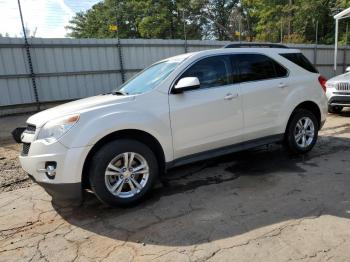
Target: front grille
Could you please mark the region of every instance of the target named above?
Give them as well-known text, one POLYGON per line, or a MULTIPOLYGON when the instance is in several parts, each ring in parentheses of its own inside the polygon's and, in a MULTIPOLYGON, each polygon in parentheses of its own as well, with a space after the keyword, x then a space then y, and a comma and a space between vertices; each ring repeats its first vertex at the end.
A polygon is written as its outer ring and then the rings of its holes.
POLYGON ((30 143, 23 143, 22 155, 28 155, 30 147, 30 143))
POLYGON ((29 133, 35 133, 36 130, 36 126, 34 125, 28 124, 26 128, 26 131, 29 133))
POLYGON ((350 91, 350 83, 346 82, 339 82, 338 84, 337 82, 336 89, 336 90, 345 91, 350 91))
POLYGON ((342 105, 350 105, 350 101, 346 101, 336 100, 332 100, 330 104, 333 105, 337 105, 335 104, 342 105))
POLYGON ((333 94, 341 95, 350 96, 350 92, 333 92, 333 94))

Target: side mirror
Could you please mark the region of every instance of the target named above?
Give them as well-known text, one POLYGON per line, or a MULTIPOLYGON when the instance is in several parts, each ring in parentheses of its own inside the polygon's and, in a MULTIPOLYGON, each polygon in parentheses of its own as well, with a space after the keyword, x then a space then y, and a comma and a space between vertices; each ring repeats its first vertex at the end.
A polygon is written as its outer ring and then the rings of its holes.
POLYGON ((174 87, 173 89, 173 93, 181 93, 184 91, 188 90, 192 90, 200 87, 200 82, 198 78, 196 77, 184 77, 183 79, 182 77, 174 87))
POLYGON ((348 72, 350 72, 350 66, 348 67, 347 67, 345 71, 348 72))

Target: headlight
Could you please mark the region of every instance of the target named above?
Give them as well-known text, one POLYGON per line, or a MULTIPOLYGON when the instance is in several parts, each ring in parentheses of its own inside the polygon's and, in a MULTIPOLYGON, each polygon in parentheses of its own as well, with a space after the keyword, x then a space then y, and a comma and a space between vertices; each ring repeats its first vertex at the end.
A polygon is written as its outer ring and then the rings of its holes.
POLYGON ((336 88, 336 83, 328 82, 326 84, 327 89, 328 88, 336 88))
POLYGON ((79 119, 79 114, 75 114, 77 115, 71 115, 58 118, 47 122, 41 129, 38 136, 38 139, 44 139, 48 142, 52 142, 56 141, 61 137, 70 129, 74 126, 74 125, 79 119))

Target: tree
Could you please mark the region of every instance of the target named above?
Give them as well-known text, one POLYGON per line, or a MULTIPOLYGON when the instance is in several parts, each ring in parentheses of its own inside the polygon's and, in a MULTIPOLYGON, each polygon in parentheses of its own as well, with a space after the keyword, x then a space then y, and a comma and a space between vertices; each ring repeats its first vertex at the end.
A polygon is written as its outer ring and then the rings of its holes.
POLYGON ((257 41, 269 41, 276 42, 281 40, 281 27, 285 42, 301 42, 306 43, 315 41, 316 29, 316 24, 318 21, 318 42, 323 43, 328 43, 333 31, 334 24, 332 16, 332 6, 335 4, 336 0, 242 0, 243 6, 245 6, 245 11, 249 16, 253 18, 252 33, 257 41))
MULTIPOLYGON (((34 30, 31 30, 26 24, 24 28, 26 36, 29 38, 35 38, 37 30, 37 26, 34 30)), ((22 30, 20 33, 21 38, 22 37, 24 37, 24 34, 22 30)))
POLYGON ((95 5, 86 12, 77 13, 66 28, 70 30, 67 36, 78 38, 104 38, 115 37, 116 33, 109 31, 109 25, 117 23, 119 36, 122 38, 183 38, 184 34, 183 24, 186 22, 187 36, 189 38, 197 39, 201 37, 201 19, 198 19, 198 11, 186 5, 187 1, 183 0, 174 1, 160 0, 147 0, 143 1, 139 0, 106 0, 95 5), (187 16, 184 22, 182 14, 182 9, 187 16))
MULTIPOLYGON (((330 44, 334 42, 334 20, 332 16, 350 5, 350 0, 106 0, 98 3, 85 12, 77 13, 66 28, 70 30, 68 36, 78 38, 115 38, 117 33, 109 31, 109 25, 118 23, 118 33, 121 38, 145 38, 184 39, 184 23, 185 25, 188 39, 212 39, 236 41, 240 39, 244 41, 265 41, 280 42, 282 32, 283 42, 306 43, 314 43, 316 34, 316 24, 318 24, 318 43, 330 44)), ((339 24, 340 40, 345 42, 347 38, 345 31, 347 22, 339 24)))

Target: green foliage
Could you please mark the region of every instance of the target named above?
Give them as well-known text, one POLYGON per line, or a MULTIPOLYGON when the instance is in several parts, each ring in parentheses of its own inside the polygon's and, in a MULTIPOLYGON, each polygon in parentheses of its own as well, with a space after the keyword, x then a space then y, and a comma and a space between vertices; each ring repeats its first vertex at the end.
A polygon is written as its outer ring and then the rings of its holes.
MULTIPOLYGON (((334 40, 334 22, 333 15, 350 6, 350 0, 141 0, 106 0, 100 2, 84 13, 77 13, 67 27, 70 31, 68 36, 76 38, 109 38, 116 37, 116 32, 109 31, 109 25, 117 23, 119 38, 145 38, 184 39, 184 23, 186 28, 186 38, 191 39, 207 39, 280 42, 282 31, 283 42, 304 43, 314 43, 316 38, 316 24, 318 24, 318 43, 331 44, 334 40)), ((347 42, 346 32, 346 22, 341 22, 339 39, 343 43, 347 42)))
POLYGON ((117 33, 109 31, 109 25, 117 23, 119 36, 122 38, 160 38, 165 39, 169 38, 173 39, 182 37, 184 30, 184 21, 186 24, 186 30, 188 39, 200 39, 202 35, 201 19, 198 10, 187 5, 189 1, 183 0, 172 1, 162 0, 116 0, 105 0, 95 5, 85 13, 77 13, 75 17, 70 21, 70 25, 66 27, 71 31, 68 36, 79 38, 102 38, 115 37, 117 33), (184 9, 186 18, 183 20, 183 11, 184 9))
POLYGON ((273 1, 263 0, 243 0, 243 2, 250 7, 246 10, 257 22, 254 30, 254 34, 258 40, 275 42, 281 40, 281 29, 283 34, 283 40, 289 42, 300 43, 315 42, 316 34, 316 23, 318 23, 318 42, 326 42, 330 34, 334 34, 334 23, 332 15, 332 7, 336 6, 336 4, 329 0, 277 0, 273 1))

